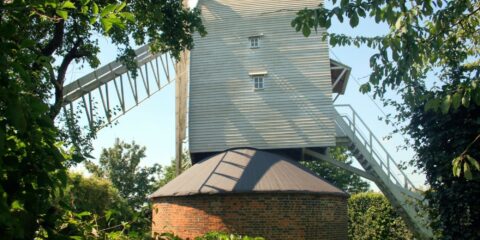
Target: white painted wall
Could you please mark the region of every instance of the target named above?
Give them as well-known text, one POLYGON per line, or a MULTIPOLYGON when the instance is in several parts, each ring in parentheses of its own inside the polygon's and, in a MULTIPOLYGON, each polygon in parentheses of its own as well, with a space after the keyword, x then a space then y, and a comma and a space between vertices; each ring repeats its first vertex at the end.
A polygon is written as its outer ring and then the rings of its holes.
POLYGON ((189 148, 192 153, 201 152, 221 151, 232 147, 250 147, 265 149, 335 146, 335 129, 333 118, 332 94, 327 43, 321 40, 321 32, 306 38, 292 28, 290 24, 297 11, 307 6, 314 7, 320 4, 318 0, 297 1, 289 0, 200 0, 199 5, 208 34, 205 38, 195 37, 195 47, 191 52, 189 103, 189 148), (267 72, 265 79, 265 90, 254 92, 252 79, 248 74, 253 72, 267 72), (249 49, 249 36, 262 35, 259 49, 249 49))

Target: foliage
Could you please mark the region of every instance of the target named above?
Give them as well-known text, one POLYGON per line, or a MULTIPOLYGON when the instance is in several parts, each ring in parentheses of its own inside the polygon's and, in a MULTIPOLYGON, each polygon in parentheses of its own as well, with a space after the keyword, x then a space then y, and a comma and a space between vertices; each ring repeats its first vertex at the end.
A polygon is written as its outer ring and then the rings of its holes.
POLYGON ((441 0, 388 1, 384 0, 354 1, 343 0, 338 2, 333 0, 333 6, 329 8, 306 9, 299 11, 297 16, 292 22, 292 26, 307 36, 319 27, 329 28, 334 17, 341 22, 348 21, 351 27, 356 27, 362 18, 374 18, 375 22, 390 27, 389 33, 381 36, 349 36, 344 34, 328 33, 324 34, 332 46, 366 46, 377 51, 370 58, 371 74, 368 82, 359 87, 365 93, 373 91, 373 95, 383 100, 385 105, 394 107, 397 111, 395 115, 387 117, 387 121, 393 121, 398 128, 395 132, 410 134, 413 141, 407 141, 407 145, 414 148, 418 153, 417 157, 410 163, 426 173, 428 182, 432 188, 427 193, 428 206, 436 236, 443 239, 476 239, 480 237, 478 229, 479 219, 477 198, 480 187, 478 183, 478 175, 480 168, 478 150, 480 143, 480 132, 477 125, 479 119, 478 110, 480 103, 480 32, 478 28, 480 24, 480 2, 468 0, 449 1, 441 0), (388 97, 389 89, 398 95, 393 98, 388 97))
MULTIPOLYGON (((369 184, 358 176, 348 171, 341 169, 326 162, 322 161, 306 161, 300 163, 311 170, 321 177, 328 181, 339 188, 349 193, 355 193, 364 192, 369 189, 369 184)), ((334 148, 331 148, 329 152, 331 157, 335 160, 342 162, 349 165, 352 163, 351 156, 347 153, 347 149, 343 147, 338 147, 334 148)))
POLYGON ((66 165, 81 162, 91 149, 90 139, 95 135, 68 130, 78 130, 78 126, 68 122, 69 128, 59 128, 55 121, 63 104, 63 87, 67 69, 73 61, 95 67, 100 64, 97 56, 99 49, 98 44, 94 37, 105 36, 122 51, 119 57, 132 70, 134 69, 132 43, 141 44, 150 43, 152 51, 169 52, 177 58, 181 50, 193 48, 192 34, 195 30, 205 35, 198 10, 189 11, 184 9, 181 1, 133 1, 123 2, 115 0, 96 1, 86 0, 70 1, 66 0, 9 0, 0 2, 0 84, 0 230, 3 239, 31 239, 40 228, 52 239, 55 235, 54 224, 57 219, 58 206, 53 203, 53 199, 60 197, 67 181, 66 165))
MULTIPOLYGON (((78 240, 87 239, 110 239, 114 240, 131 239, 150 239, 149 234, 143 234, 137 230, 141 231, 144 229, 132 229, 132 225, 126 221, 117 222, 108 211, 105 215, 94 214, 87 212, 76 213, 71 211, 66 211, 63 215, 61 219, 59 219, 57 228, 59 239, 80 239, 78 240)), ((42 230, 36 239, 50 239, 49 235, 42 235, 42 230)))
MULTIPOLYGON (((233 234, 224 233, 218 232, 210 232, 208 233, 207 233, 202 236, 196 237, 195 240, 262 240, 265 238, 259 237, 254 237, 244 236, 233 234)), ((177 236, 172 233, 162 233, 160 234, 156 233, 154 237, 155 239, 164 240, 181 240, 183 239, 177 236)))
MULTIPOLYGON (((469 170, 465 164, 463 174, 471 174, 469 178, 455 177, 452 173, 452 158, 459 155, 476 135, 480 130, 480 108, 473 106, 468 108, 463 108, 446 115, 436 112, 424 112, 422 106, 412 112, 411 126, 416 126, 409 128, 409 133, 414 140, 413 148, 418 155, 414 163, 421 169, 427 169, 426 176, 432 190, 427 192, 427 196, 429 206, 428 210, 433 221, 432 225, 434 229, 441 229, 437 233, 437 238, 448 239, 480 239, 480 231, 478 227, 480 222, 480 172, 469 170)), ((469 150, 469 154, 478 159, 480 158, 480 149, 476 147, 469 150)))
POLYGON ((349 226, 348 231, 349 235, 349 239, 356 240, 368 239, 369 240, 386 240, 390 239, 394 240, 409 239, 413 239, 412 235, 408 230, 402 219, 398 216, 385 196, 379 193, 367 192, 352 195, 349 199, 348 204, 348 208, 349 226))
POLYGON ((85 177, 77 173, 70 173, 69 176, 67 186, 64 192, 65 193, 62 200, 69 205, 69 208, 78 213, 87 212, 100 215, 110 209, 114 209, 127 208, 125 200, 121 198, 117 189, 115 189, 111 182, 105 179, 93 176, 89 177, 85 177))
POLYGON ((150 167, 139 167, 140 162, 145 156, 145 147, 138 146, 134 141, 130 144, 126 143, 117 138, 113 146, 107 149, 103 149, 99 161, 99 165, 97 165, 92 162, 87 162, 86 166, 88 170, 98 177, 109 179, 113 185, 119 192, 123 199, 124 199, 128 202, 130 206, 141 207, 147 202, 147 196, 154 191, 157 178, 161 171, 161 166, 157 164, 150 167))
POLYGON ((67 186, 65 190, 65 195, 55 201, 60 205, 56 214, 58 218, 55 223, 55 230, 56 234, 53 237, 45 231, 40 231, 37 235, 37 239, 63 238, 86 239, 150 239, 150 231, 147 231, 151 225, 150 217, 146 213, 151 211, 148 206, 140 211, 129 205, 120 195, 109 180, 94 176, 86 177, 80 174, 70 173, 67 186))
POLYGON ((211 233, 206 233, 206 234, 200 237, 195 238, 195 240, 262 240, 265 238, 259 237, 254 237, 244 236, 233 234, 224 233, 214 232, 209 232, 211 233))

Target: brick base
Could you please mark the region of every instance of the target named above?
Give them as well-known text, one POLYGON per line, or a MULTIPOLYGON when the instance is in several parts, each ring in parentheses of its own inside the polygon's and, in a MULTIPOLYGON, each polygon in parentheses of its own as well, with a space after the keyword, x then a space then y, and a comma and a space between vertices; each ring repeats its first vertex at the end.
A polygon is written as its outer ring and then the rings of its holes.
POLYGON ((268 240, 307 239, 347 239, 347 227, 348 223, 347 212, 347 199, 342 196, 330 196, 306 194, 265 193, 261 194, 202 195, 174 197, 162 197, 154 199, 152 232, 173 232, 183 238, 193 238, 211 231, 220 231, 252 236, 261 236, 268 240))

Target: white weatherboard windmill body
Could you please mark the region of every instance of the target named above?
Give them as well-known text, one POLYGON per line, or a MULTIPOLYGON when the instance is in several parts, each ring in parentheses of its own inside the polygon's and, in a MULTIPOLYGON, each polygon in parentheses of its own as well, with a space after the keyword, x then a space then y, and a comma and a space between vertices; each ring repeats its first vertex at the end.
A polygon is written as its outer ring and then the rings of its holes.
MULTIPOLYGON (((198 4, 202 11, 202 16, 208 34, 205 38, 195 37, 195 48, 190 52, 184 52, 180 62, 174 62, 168 54, 160 55, 151 54, 146 45, 137 50, 138 78, 132 78, 121 63, 112 62, 73 82, 65 87, 65 114, 73 110, 75 104, 81 104, 90 123, 94 121, 95 108, 93 98, 97 99, 107 121, 111 122, 172 82, 176 83, 176 156, 180 159, 184 142, 188 137, 189 149, 193 163, 219 152, 234 148, 250 147, 286 155, 293 159, 325 161, 375 182, 418 238, 429 238, 432 232, 425 227, 424 220, 415 208, 415 200, 422 200, 415 187, 352 107, 347 105, 335 106, 333 100, 345 91, 350 71, 349 67, 329 58, 328 43, 322 40, 323 29, 306 39, 289 26, 295 11, 308 7, 318 7, 318 0, 293 1, 285 0, 270 1, 260 0, 201 0, 198 4), (364 169, 359 169, 329 158, 327 149, 338 145, 347 145, 364 169), (117 108, 119 112, 114 118, 112 108, 117 108)), ((181 161, 177 161, 177 170, 180 171, 181 161)))

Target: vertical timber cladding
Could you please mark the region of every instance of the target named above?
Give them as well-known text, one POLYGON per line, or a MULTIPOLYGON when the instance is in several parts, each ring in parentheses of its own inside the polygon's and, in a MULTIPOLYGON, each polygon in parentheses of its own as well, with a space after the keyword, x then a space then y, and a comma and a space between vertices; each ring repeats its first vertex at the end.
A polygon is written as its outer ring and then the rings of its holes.
POLYGON ((189 104, 189 139, 191 152, 214 152, 236 147, 254 147, 260 149, 272 149, 331 146, 335 145, 335 129, 333 115, 332 95, 328 44, 321 40, 323 29, 306 38, 291 27, 291 22, 297 11, 306 7, 317 7, 320 0, 275 0, 200 0, 199 5, 208 34, 205 38, 195 37, 195 47, 191 52, 189 104), (254 85, 251 74, 264 74, 264 90, 253 90, 254 85), (250 48, 250 40, 252 36, 259 36, 259 48, 250 48))

